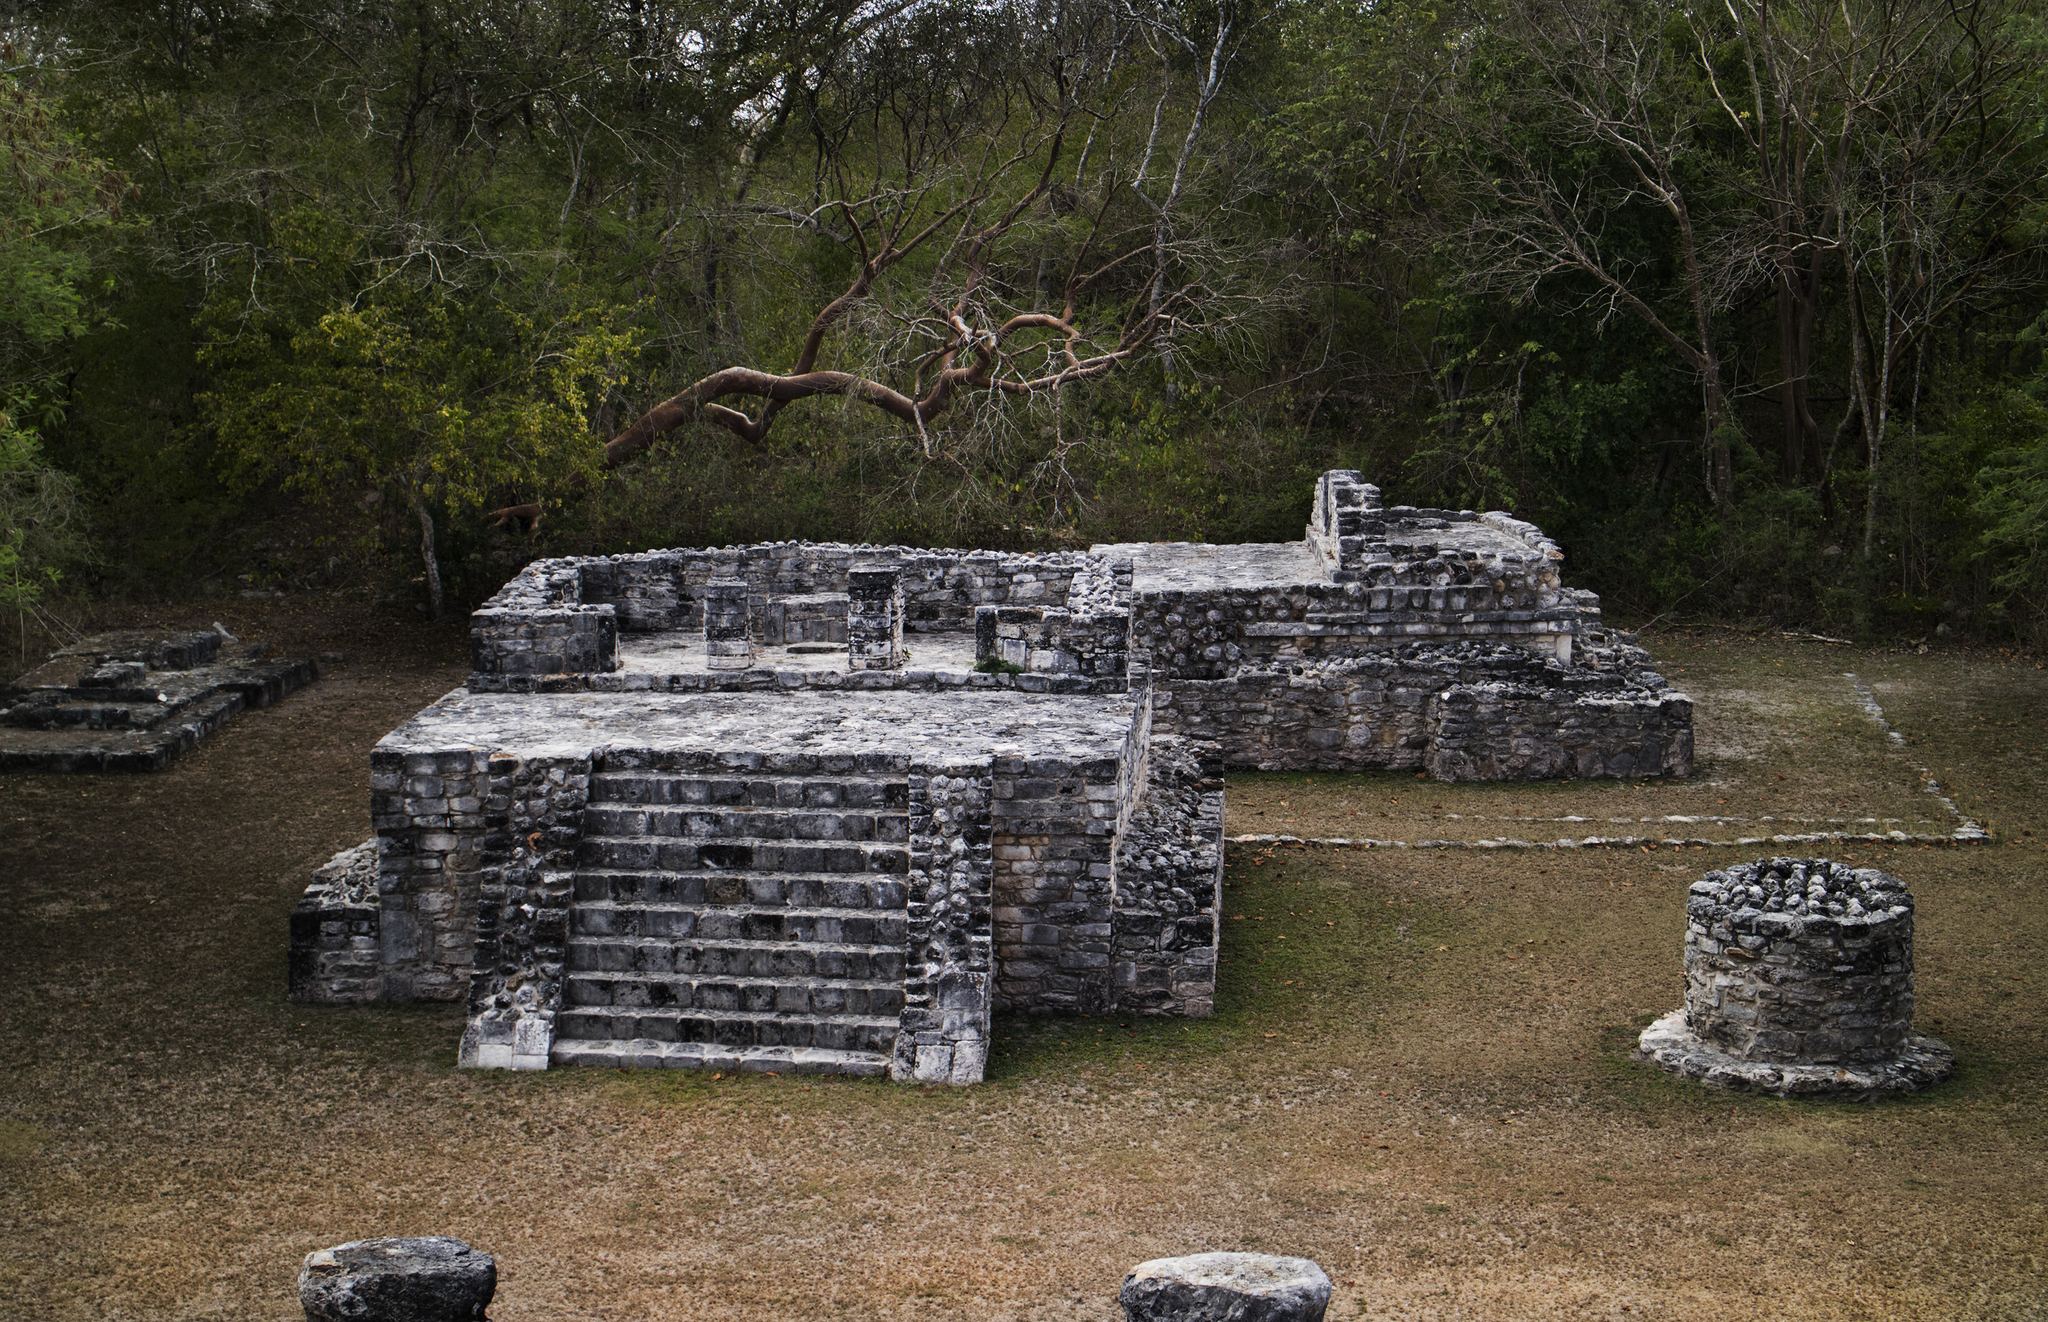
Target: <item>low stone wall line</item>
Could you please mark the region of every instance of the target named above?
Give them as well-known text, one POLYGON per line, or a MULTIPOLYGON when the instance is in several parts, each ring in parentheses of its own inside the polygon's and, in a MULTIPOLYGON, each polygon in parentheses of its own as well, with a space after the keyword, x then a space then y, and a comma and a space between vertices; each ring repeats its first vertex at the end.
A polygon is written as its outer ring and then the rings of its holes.
MULTIPOLYGON (((1963 813, 1953 800, 1949 798, 1928 768, 1909 758, 1908 763, 1921 778, 1922 788, 1939 801, 1960 824, 1955 833, 1959 836, 1967 834, 1989 840, 1988 834, 1980 824, 1963 813)), ((1863 709, 1885 734, 1889 743, 1902 751, 1908 746, 1905 737, 1888 722, 1873 693, 1861 678, 1853 672, 1845 672, 1844 676, 1851 684, 1863 709)))
POLYGON ((1696 837, 1600 836, 1539 841, 1506 838, 1470 841, 1437 839, 1413 841, 1338 837, 1303 837, 1267 834, 1244 834, 1225 837, 1226 844, 1275 844, 1322 848, 1480 850, 1511 849, 1554 850, 1589 848, 1667 847, 1672 848, 1746 847, 1774 844, 1837 843, 1916 844, 1953 846, 1991 843, 1989 835, 1959 831, 1948 835, 1893 833, 1813 833, 1747 837, 1720 840, 1696 837))

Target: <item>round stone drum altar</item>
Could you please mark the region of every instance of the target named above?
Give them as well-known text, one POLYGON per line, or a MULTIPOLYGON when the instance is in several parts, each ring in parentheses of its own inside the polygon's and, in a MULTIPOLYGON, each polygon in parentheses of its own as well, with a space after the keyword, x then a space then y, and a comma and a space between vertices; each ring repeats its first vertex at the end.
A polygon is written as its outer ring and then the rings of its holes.
POLYGON ((1684 957, 1686 1004, 1642 1033, 1638 1055, 1670 1071, 1712 1085, 1765 1092, 1873 1095, 1924 1088, 1950 1073, 1954 1059, 1944 1043, 1913 1031, 1913 900, 1903 881, 1884 872, 1823 859, 1772 858, 1708 873, 1689 890, 1684 957))

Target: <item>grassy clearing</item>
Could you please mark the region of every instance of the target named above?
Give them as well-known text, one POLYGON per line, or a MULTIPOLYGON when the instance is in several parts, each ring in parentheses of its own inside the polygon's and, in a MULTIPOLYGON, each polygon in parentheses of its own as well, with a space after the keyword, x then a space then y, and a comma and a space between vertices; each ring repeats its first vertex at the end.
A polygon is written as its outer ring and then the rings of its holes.
MULTIPOLYGON (((2025 714, 2048 709, 2043 673, 2008 657, 1871 656, 1781 640, 1664 639, 1705 712, 1749 712, 1703 727, 1702 771, 1767 805, 1794 802, 1774 777, 1808 750, 1805 714, 1728 695, 1829 689, 1843 669, 1865 674, 1922 759, 2000 834, 1988 849, 1848 847, 1838 852, 1905 875, 1919 899, 1919 1023, 1957 1047, 1960 1075, 1937 1092, 1876 1107, 1732 1097, 1669 1081, 1627 1059, 1636 1030, 1676 1004, 1684 887, 1735 850, 1470 853, 1254 848, 1230 850, 1218 1014, 1208 1021, 1002 1018, 987 1086, 969 1091, 755 1075, 562 1071, 520 1076, 452 1069, 459 1014, 447 1007, 316 1009, 283 1001, 285 917, 309 867, 362 834, 368 744, 460 673, 461 657, 363 654, 288 703, 235 724, 165 776, 114 781, 6 778, 0 868, 13 916, 0 941, 18 989, 0 1008, 0 1317, 292 1319, 297 1259, 318 1245, 378 1233, 457 1233, 500 1256, 500 1320, 642 1318, 1111 1319, 1121 1274, 1142 1258, 1215 1247, 1305 1253, 1333 1273, 1337 1318, 2027 1319, 2043 1317, 2048 1051, 2044 1046, 2043 778, 2025 714)), ((1618 816, 1698 785, 1478 787, 1504 801, 1618 816)), ((1365 793, 1450 803, 1421 781, 1235 778, 1233 803, 1330 791, 1326 812, 1365 793)), ((1805 756, 1800 803, 1868 802, 1874 762, 1805 756)))

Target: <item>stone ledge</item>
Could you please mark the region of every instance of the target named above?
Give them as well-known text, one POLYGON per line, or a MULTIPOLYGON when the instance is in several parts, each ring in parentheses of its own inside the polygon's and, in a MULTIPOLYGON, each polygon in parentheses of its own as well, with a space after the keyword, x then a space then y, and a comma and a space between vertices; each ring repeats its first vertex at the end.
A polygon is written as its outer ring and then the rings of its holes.
POLYGON ((1658 1020, 1641 1033, 1634 1057, 1667 1073, 1714 1087, 1779 1096, 1816 1096, 1844 1100, 1866 1100, 1927 1089, 1947 1078, 1955 1067, 1954 1053, 1942 1040, 1915 1032, 1894 1059, 1877 1063, 1799 1065, 1741 1059, 1712 1047, 1690 1032, 1683 1007, 1658 1020))
POLYGON ((889 1058, 876 1053, 807 1048, 773 1047, 732 1047, 712 1044, 671 1042, 648 1039, 620 1040, 557 1040, 550 1049, 551 1065, 590 1065, 602 1068, 675 1068, 731 1070, 764 1073, 830 1074, 872 1078, 888 1074, 889 1058))
MULTIPOLYGON (((246 653, 232 660, 207 662, 185 669, 147 672, 143 689, 121 695, 148 701, 105 700, 88 688, 44 685, 23 692, 0 723, 0 772, 117 772, 162 770, 244 710, 266 708, 319 677, 317 665, 308 659, 269 659, 246 653), (95 726, 63 723, 66 707, 95 706, 121 719, 97 718, 95 726)), ((89 638, 75 647, 89 648, 102 640, 89 638)), ((0 691, 1 702, 14 690, 0 691)))

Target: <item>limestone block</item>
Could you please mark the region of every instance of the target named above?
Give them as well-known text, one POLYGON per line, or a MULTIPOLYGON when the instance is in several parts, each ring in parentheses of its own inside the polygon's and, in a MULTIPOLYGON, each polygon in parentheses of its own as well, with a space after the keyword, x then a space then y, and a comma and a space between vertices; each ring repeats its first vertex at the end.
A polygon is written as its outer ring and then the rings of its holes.
POLYGON ((1330 1298, 1332 1285, 1324 1271, 1309 1259, 1260 1254, 1220 1252, 1159 1259, 1138 1264, 1125 1279, 1118 1296, 1128 1322, 1323 1322, 1330 1298))
POLYGON ((308 1254, 299 1277, 300 1300, 308 1322, 478 1322, 494 1295, 497 1276, 494 1258, 455 1238, 437 1236, 358 1240, 308 1254))
POLYGON ((752 666, 754 653, 749 626, 749 587, 743 579, 718 579, 705 584, 704 619, 707 668, 714 670, 743 670, 752 666))
POLYGON ((905 606, 900 573, 893 569, 850 570, 848 577, 848 611, 847 634, 850 671, 890 671, 902 667, 903 629, 905 606))

